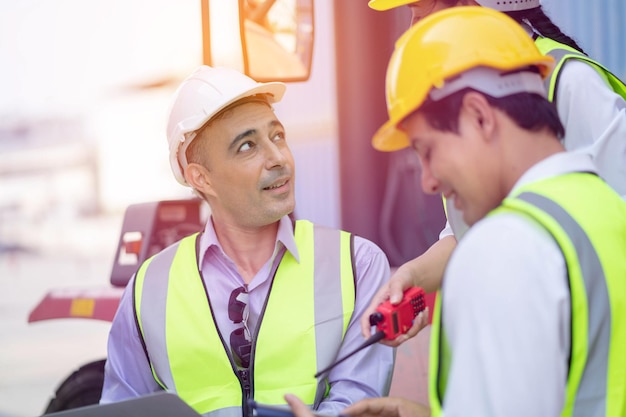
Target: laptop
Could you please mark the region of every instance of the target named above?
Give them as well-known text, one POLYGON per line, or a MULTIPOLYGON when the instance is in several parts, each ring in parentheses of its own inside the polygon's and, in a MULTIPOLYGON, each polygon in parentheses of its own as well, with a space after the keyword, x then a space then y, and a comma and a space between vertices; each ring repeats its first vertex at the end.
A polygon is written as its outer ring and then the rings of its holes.
POLYGON ((186 403, 175 394, 167 392, 159 392, 153 394, 113 403, 98 405, 93 405, 47 414, 44 417, 200 417, 200 415, 186 403))

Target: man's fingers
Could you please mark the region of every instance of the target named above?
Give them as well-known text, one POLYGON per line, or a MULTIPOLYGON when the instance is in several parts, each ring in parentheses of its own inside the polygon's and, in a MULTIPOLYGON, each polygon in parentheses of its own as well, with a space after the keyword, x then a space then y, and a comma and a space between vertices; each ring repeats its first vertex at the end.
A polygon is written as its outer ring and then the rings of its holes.
POLYGON ((413 324, 406 334, 407 340, 417 335, 422 329, 428 325, 428 321, 429 313, 427 306, 424 311, 420 312, 415 318, 413 324))
POLYGON ((385 415, 382 412, 386 405, 388 401, 388 397, 383 397, 381 398, 370 398, 359 401, 349 406, 342 411, 342 415, 348 415, 352 417, 360 417, 381 416, 385 415))
POLYGON ((292 394, 285 394, 284 398, 290 407, 295 417, 315 417, 311 411, 308 406, 301 401, 298 397, 292 394))
POLYGON ((371 327, 369 319, 371 315, 375 313, 378 306, 388 298, 388 284, 386 284, 382 287, 381 287, 371 300, 370 304, 362 316, 360 322, 361 327, 363 336, 367 339, 371 336, 371 327))

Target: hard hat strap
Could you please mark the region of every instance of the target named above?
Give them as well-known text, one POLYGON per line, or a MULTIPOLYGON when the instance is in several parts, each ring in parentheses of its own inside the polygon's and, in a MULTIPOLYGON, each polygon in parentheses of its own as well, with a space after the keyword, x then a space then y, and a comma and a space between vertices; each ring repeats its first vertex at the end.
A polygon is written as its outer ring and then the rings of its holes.
POLYGON ((193 139, 197 136, 197 131, 192 132, 188 132, 183 135, 184 139, 179 147, 178 152, 177 158, 182 169, 183 173, 188 164, 186 152, 193 139))

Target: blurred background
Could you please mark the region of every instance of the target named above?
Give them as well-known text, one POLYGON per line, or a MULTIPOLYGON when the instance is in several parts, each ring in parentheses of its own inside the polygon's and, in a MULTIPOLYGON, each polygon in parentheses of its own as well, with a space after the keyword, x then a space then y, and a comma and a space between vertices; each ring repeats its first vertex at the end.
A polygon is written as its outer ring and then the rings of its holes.
MULTIPOLYGON (((164 127, 169 99, 178 83, 203 61, 199 0, 0 0, 0 417, 32 416, 41 414, 58 384, 78 365, 105 356, 108 323, 84 320, 26 323, 29 312, 50 288, 106 288, 126 206, 140 202, 191 197, 190 191, 177 184, 170 172, 164 127)), ((345 42, 352 23, 343 18, 347 12, 371 22, 381 21, 390 33, 370 35, 384 38, 383 58, 390 54, 394 40, 410 23, 408 9, 378 14, 367 9, 367 0, 315 0, 315 44, 311 79, 289 85, 285 99, 275 107, 279 117, 284 121, 297 165, 297 214, 323 224, 355 230, 379 243, 396 265, 422 252, 443 227, 441 213, 423 213, 424 223, 414 225, 427 236, 414 246, 409 238, 390 236, 383 220, 389 166, 372 164, 356 155, 342 154, 337 93, 343 82, 335 67, 343 61, 338 43, 345 42), (345 199, 348 193, 369 193, 371 188, 382 191, 363 203, 353 198, 345 199), (362 172, 355 178, 345 178, 345 160, 362 172)), ((626 76, 626 56, 622 40, 626 38, 626 6, 623 0, 542 0, 548 14, 591 55, 624 80, 626 76)), ((383 76, 366 81, 380 92, 384 91, 383 76)), ((369 45, 355 43, 352 47, 367 49, 369 45)), ((384 71, 386 59, 380 59, 379 67, 384 71)), ((385 107, 381 92, 378 108, 385 107)), ((414 178, 404 182, 415 185, 414 178)))

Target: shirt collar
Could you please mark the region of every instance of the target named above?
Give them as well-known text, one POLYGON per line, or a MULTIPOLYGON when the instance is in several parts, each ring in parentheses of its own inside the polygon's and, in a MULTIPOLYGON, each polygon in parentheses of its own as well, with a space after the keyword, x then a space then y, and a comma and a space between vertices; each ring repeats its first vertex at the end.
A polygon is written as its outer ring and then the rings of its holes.
POLYGON ((512 189, 510 194, 513 194, 515 190, 524 185, 558 175, 576 172, 589 172, 597 175, 597 169, 593 163, 590 155, 580 152, 559 152, 535 164, 520 177, 512 189))
POLYGON ((281 243, 285 246, 286 250, 290 252, 296 261, 299 263, 299 254, 294 235, 295 226, 290 217, 287 215, 280 219, 279 227, 277 235, 277 242, 281 243))
MULTIPOLYGON (((286 215, 279 220, 279 224, 273 257, 275 257, 279 251, 282 245, 290 252, 297 262, 299 262, 299 255, 294 234, 294 225, 290 217, 286 215)), ((211 216, 205 226, 204 233, 200 236, 199 253, 199 267, 202 265, 207 252, 210 247, 215 246, 223 253, 223 249, 220 244, 215 231, 211 216)))

